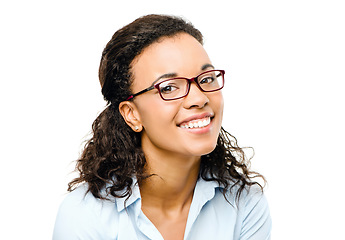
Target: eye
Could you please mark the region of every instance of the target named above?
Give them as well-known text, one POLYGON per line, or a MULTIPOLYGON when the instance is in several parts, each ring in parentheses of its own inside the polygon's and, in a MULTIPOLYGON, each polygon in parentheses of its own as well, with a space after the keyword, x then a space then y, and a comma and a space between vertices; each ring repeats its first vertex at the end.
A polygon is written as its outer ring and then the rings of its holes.
POLYGON ((215 77, 211 76, 205 76, 207 77, 203 77, 199 82, 201 84, 209 84, 215 81, 215 77))
POLYGON ((173 92, 177 90, 178 90, 178 88, 175 84, 167 82, 166 84, 165 82, 161 84, 159 89, 161 90, 159 91, 163 94, 168 94, 173 92))

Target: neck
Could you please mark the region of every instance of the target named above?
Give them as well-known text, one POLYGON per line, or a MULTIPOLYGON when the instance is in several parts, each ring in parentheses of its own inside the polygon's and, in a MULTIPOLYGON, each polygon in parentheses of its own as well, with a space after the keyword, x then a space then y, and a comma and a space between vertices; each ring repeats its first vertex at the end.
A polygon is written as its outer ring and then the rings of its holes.
POLYGON ((186 158, 176 157, 174 158, 170 156, 163 160, 159 158, 153 158, 147 157, 147 172, 155 175, 146 179, 139 184, 142 200, 142 210, 154 208, 166 213, 173 212, 182 212, 185 208, 189 208, 191 202, 193 197, 193 194, 199 172, 200 164, 200 157, 190 157, 186 158))

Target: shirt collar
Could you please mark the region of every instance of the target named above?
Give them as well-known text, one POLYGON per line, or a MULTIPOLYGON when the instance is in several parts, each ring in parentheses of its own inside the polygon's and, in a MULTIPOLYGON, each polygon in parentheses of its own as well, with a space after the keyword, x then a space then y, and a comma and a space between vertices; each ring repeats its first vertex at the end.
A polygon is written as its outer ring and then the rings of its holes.
POLYGON ((134 203, 138 200, 142 199, 141 198, 139 187, 136 179, 134 177, 133 182, 133 183, 131 187, 132 193, 128 198, 126 197, 120 198, 116 198, 116 204, 118 212, 120 212, 134 203))
POLYGON ((197 182, 194 192, 194 196, 192 197, 200 198, 200 202, 205 201, 203 204, 212 199, 215 195, 215 189, 220 187, 218 183, 215 181, 207 181, 200 177, 198 181, 197 182))

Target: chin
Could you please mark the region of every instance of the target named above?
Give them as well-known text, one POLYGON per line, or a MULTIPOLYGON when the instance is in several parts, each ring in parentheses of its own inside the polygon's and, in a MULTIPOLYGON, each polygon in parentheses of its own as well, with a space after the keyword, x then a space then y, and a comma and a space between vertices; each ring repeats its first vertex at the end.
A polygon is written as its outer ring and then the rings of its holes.
POLYGON ((216 144, 209 144, 203 147, 200 146, 200 147, 192 149, 191 152, 193 156, 197 156, 202 157, 200 156, 206 155, 210 153, 216 148, 216 144))

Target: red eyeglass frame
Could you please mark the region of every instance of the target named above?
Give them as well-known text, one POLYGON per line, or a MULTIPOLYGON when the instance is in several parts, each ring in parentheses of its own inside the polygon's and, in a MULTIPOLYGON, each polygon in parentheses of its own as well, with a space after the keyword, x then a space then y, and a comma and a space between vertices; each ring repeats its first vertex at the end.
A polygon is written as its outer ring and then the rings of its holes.
POLYGON ((181 77, 171 78, 164 80, 149 87, 130 96, 126 99, 126 101, 130 100, 139 95, 154 89, 156 88, 158 91, 162 99, 166 101, 174 100, 182 98, 188 95, 188 94, 190 90, 190 86, 192 82, 195 82, 199 89, 203 92, 213 92, 221 90, 224 86, 225 80, 224 76, 225 74, 225 70, 210 70, 203 72, 198 75, 195 77, 189 78, 181 77), (184 79, 188 81, 189 85, 185 95, 175 98, 170 99, 166 99, 163 97, 159 88, 159 85, 167 81, 173 80, 176 79, 184 79), (222 76, 222 85, 220 88, 213 90, 208 91, 203 89, 202 88, 197 80, 200 76, 210 72, 220 72, 220 73, 222 76))

